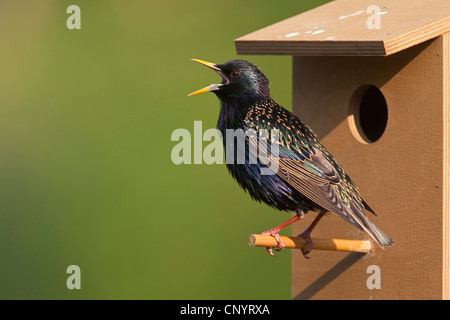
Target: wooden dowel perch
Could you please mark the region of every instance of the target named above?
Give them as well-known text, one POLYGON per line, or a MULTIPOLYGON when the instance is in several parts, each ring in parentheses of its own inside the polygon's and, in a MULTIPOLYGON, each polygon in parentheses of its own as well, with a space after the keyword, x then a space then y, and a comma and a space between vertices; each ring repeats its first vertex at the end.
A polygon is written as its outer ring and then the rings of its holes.
MULTIPOLYGON (((321 250, 340 251, 369 253, 372 249, 372 243, 367 240, 332 239, 314 238, 312 239, 314 246, 313 250, 321 250)), ((249 238, 249 245, 256 247, 276 247, 278 246, 277 242, 273 236, 267 235, 251 234, 249 238)), ((285 245, 285 248, 298 249, 303 249, 306 245, 306 239, 299 237, 293 237, 281 236, 281 239, 285 245)))

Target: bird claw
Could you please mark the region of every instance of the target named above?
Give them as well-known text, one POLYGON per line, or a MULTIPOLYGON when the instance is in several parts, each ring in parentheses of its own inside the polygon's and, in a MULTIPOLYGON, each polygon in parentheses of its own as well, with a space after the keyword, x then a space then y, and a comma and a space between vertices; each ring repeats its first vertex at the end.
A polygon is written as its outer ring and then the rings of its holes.
MULTIPOLYGON (((295 222, 302 219, 305 215, 303 211, 299 210, 297 210, 297 214, 289 219, 283 223, 273 228, 263 232, 261 235, 268 235, 272 236, 276 239, 278 247, 274 250, 279 251, 284 250, 285 246, 279 234, 279 233, 282 229, 295 222)), ((271 256, 275 256, 273 252, 273 248, 269 247, 266 247, 266 248, 268 252, 271 256)))
MULTIPOLYGON (((285 247, 284 243, 282 241, 278 232, 273 232, 270 230, 269 230, 262 233, 260 234, 263 235, 268 235, 272 236, 276 239, 278 246, 279 247, 274 248, 277 251, 282 251, 285 247)), ((270 247, 266 247, 266 249, 271 256, 275 256, 275 254, 273 252, 273 248, 270 247)))
POLYGON ((306 247, 301 249, 303 256, 307 259, 311 258, 307 255, 312 251, 313 247, 313 243, 310 236, 310 232, 309 230, 305 230, 305 231, 297 236, 297 237, 301 237, 305 239, 307 244, 306 247))
POLYGON ((267 252, 272 256, 275 257, 275 253, 274 255, 273 251, 271 247, 266 247, 267 252))

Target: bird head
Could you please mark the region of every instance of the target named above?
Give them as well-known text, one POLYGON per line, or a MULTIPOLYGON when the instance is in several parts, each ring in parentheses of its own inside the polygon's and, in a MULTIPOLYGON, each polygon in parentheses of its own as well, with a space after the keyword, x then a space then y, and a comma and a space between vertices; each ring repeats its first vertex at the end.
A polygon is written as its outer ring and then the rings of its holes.
POLYGON ((234 59, 222 64, 216 64, 202 60, 196 59, 191 59, 214 70, 221 76, 222 80, 219 84, 212 84, 189 94, 189 96, 205 92, 213 92, 222 100, 230 100, 234 99, 245 100, 263 98, 269 96, 269 82, 265 75, 260 70, 260 69, 248 61, 239 59, 234 59))

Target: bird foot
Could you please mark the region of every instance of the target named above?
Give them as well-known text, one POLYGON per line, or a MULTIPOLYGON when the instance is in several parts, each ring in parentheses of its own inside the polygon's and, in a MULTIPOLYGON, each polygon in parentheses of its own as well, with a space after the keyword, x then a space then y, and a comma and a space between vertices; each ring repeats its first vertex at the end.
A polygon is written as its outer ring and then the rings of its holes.
POLYGON ((305 248, 301 249, 302 254, 305 258, 309 259, 308 254, 312 251, 313 247, 313 242, 310 235, 312 231, 324 215, 325 215, 326 212, 323 208, 316 217, 308 228, 300 234, 297 236, 305 239, 307 244, 306 244, 305 248))
POLYGON ((307 229, 308 230, 306 230, 297 236, 297 237, 301 237, 305 239, 307 244, 306 245, 301 251, 303 255, 306 259, 307 259, 311 258, 307 255, 312 251, 313 247, 313 243, 310 236, 311 231, 307 229))
MULTIPOLYGON (((268 235, 272 236, 276 239, 278 246, 278 247, 274 250, 279 251, 283 250, 286 247, 280 237, 279 233, 282 229, 295 222, 302 219, 305 215, 303 211, 299 210, 297 210, 297 214, 292 217, 283 223, 273 228, 263 232, 261 235, 268 235)), ((266 248, 268 252, 271 256, 275 256, 271 247, 266 247, 266 248)))
MULTIPOLYGON (((272 228, 271 230, 264 231, 261 235, 268 235, 272 236, 276 239, 278 246, 279 247, 275 248, 276 251, 280 251, 284 249, 285 247, 284 243, 283 242, 280 237, 279 233, 275 231, 274 232, 272 228)), ((275 254, 273 252, 273 248, 269 247, 266 247, 266 249, 271 256, 275 256, 275 254)))

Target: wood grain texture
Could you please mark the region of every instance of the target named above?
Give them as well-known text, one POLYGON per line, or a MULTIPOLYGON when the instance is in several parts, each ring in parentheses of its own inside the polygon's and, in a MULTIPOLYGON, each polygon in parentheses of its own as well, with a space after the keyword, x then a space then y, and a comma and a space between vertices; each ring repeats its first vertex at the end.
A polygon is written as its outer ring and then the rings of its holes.
MULTIPOLYGON (((383 249, 376 246, 371 253, 357 259, 338 252, 311 251, 309 260, 304 259, 299 251, 292 251, 292 298, 331 299, 440 299, 449 297, 449 164, 449 113, 448 109, 449 83, 449 42, 447 34, 387 57, 293 57, 293 111, 304 121, 312 127, 324 144, 359 187, 362 196, 379 216, 370 218, 375 224, 392 237, 395 242, 394 247, 383 249), (385 131, 379 140, 372 144, 363 144, 356 139, 350 129, 349 104, 352 96, 357 89, 368 84, 378 87, 386 99, 388 107, 388 121, 385 131), (381 273, 381 289, 369 289, 366 284, 368 277, 367 268, 372 265, 379 266, 381 273)), ((366 235, 336 216, 332 215, 324 218, 314 231, 313 236, 321 238, 342 238, 369 239, 366 235)), ((310 212, 302 221, 293 225, 293 235, 300 234, 315 216, 310 212)))
POLYGON ((390 55, 431 39, 450 31, 450 1, 446 0, 336 0, 326 4, 251 33, 235 40, 236 49, 239 54, 263 54, 305 56, 367 56, 390 55), (366 24, 371 14, 367 12, 367 8, 372 5, 377 5, 380 9, 380 29, 369 29, 366 24))

